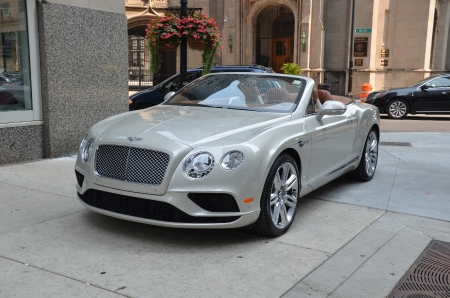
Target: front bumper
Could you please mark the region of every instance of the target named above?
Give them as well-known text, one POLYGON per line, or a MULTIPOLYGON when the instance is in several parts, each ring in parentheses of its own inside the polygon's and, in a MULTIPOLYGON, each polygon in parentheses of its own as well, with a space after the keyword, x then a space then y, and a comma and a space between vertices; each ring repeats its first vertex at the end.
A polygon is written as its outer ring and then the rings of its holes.
MULTIPOLYGON (((207 205, 196 203, 190 197, 189 192, 168 192, 163 195, 153 195, 120 190, 102 186, 93 183, 92 180, 85 178, 82 183, 82 187, 78 184, 76 185, 79 201, 87 208, 92 211, 121 219, 160 226, 186 228, 235 228, 249 225, 256 221, 260 213, 259 204, 259 198, 261 194, 254 195, 255 201, 247 205, 238 204, 240 200, 234 195, 227 194, 221 197, 222 193, 217 193, 219 198, 225 197, 232 198, 237 198, 235 206, 234 212, 213 211, 208 211, 203 208, 208 209, 207 205)), ((222 210, 231 210, 231 207, 222 210)))

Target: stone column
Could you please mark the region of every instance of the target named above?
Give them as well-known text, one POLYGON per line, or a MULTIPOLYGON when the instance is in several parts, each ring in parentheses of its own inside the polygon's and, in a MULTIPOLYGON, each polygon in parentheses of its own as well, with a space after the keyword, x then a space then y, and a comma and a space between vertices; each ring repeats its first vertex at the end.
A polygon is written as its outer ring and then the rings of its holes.
POLYGON ((127 21, 123 2, 120 3, 120 13, 114 10, 118 1, 92 1, 89 7, 74 6, 48 2, 38 4, 38 13, 40 52, 41 78, 44 124, 44 157, 58 157, 76 153, 83 137, 90 126, 110 116, 128 111, 128 66, 127 21))

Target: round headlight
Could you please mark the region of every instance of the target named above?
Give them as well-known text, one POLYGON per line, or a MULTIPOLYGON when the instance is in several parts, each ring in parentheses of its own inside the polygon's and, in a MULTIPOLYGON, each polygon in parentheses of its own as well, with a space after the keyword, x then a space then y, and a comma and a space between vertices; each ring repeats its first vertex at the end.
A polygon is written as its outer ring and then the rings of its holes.
POLYGON ((210 153, 206 152, 200 152, 191 156, 184 162, 183 166, 183 170, 186 177, 190 179, 201 179, 208 175, 212 170, 214 166, 214 157, 210 153))
POLYGON ((88 134, 87 132, 86 134, 82 140, 80 146, 80 150, 82 150, 87 140, 88 134))
POLYGON ((230 151, 223 156, 221 160, 221 167, 225 170, 233 170, 237 168, 242 164, 244 160, 244 156, 242 152, 238 151, 230 151))
POLYGON ((94 139, 92 138, 88 140, 82 151, 82 162, 85 163, 89 160, 89 158, 91 155, 94 142, 94 139))

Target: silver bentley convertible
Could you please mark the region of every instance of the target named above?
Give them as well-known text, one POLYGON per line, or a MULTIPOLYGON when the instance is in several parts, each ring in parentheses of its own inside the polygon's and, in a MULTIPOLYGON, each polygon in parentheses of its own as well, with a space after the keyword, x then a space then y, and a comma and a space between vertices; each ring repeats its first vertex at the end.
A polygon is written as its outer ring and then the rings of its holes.
POLYGON ((99 122, 89 130, 81 143, 75 167, 78 197, 84 206, 93 211, 118 218, 149 224, 182 228, 230 228, 251 226, 259 233, 270 236, 279 236, 288 230, 295 217, 298 200, 303 196, 344 174, 356 180, 369 181, 374 175, 378 159, 379 113, 376 107, 341 98, 317 98, 313 80, 305 77, 279 74, 239 73, 222 73, 203 76, 167 98, 162 104, 151 108, 120 114, 99 122))

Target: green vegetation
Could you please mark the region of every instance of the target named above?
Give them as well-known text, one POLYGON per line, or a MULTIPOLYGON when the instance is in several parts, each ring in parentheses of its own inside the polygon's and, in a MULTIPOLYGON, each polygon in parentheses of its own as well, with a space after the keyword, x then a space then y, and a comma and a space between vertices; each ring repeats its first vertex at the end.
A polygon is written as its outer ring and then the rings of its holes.
POLYGON ((294 63, 285 63, 281 69, 279 70, 283 70, 285 74, 299 75, 302 73, 302 69, 301 68, 298 64, 294 63))

